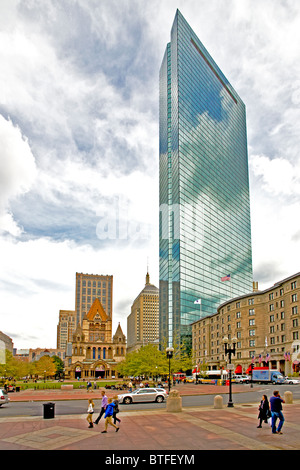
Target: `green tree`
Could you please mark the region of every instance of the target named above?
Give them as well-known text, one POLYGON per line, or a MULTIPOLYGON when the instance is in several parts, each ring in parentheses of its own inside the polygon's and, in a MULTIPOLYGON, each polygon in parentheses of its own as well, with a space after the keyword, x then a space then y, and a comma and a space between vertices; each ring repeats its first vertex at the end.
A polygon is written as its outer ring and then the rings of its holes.
POLYGON ((55 365, 56 369, 56 375, 62 376, 64 372, 64 363, 61 359, 61 358, 55 355, 56 356, 52 356, 52 359, 55 365))
POLYGON ((15 358, 9 350, 6 350, 4 360, 2 364, 0 364, 0 376, 5 377, 12 377, 16 379, 17 379, 24 376, 28 374, 29 367, 28 363, 23 362, 19 359, 15 358))
POLYGON ((50 376, 54 376, 56 372, 56 367, 54 361, 52 361, 54 360, 47 355, 46 356, 42 356, 39 360, 35 362, 35 373, 39 376, 41 376, 45 378, 50 376))

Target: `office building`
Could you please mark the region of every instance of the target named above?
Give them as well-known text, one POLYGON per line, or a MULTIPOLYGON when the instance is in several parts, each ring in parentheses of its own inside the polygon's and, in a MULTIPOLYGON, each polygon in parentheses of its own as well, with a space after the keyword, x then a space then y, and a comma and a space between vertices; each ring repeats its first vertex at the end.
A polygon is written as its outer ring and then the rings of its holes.
POLYGON ((218 306, 230 298, 250 292, 252 288, 252 258, 246 120, 245 105, 199 39, 177 9, 171 33, 171 39, 166 48, 160 71, 159 149, 160 147, 160 226, 159 237, 160 259, 160 297, 159 301, 160 317, 160 341, 172 345, 176 338, 182 342, 191 339, 191 323, 202 317, 215 313, 218 306))
POLYGON ((149 344, 158 344, 159 338, 159 289, 154 285, 150 283, 150 278, 149 273, 147 273, 145 286, 134 301, 131 307, 131 312, 127 319, 127 352, 131 352, 140 348, 141 346, 149 344))
POLYGON ((72 341, 72 338, 75 331, 76 325, 76 315, 74 310, 59 310, 59 322, 57 326, 57 348, 62 349, 66 349, 68 343, 72 341))
POLYGON ((112 303, 113 295, 113 275, 100 275, 76 273, 76 287, 75 300, 76 322, 76 326, 82 322, 84 315, 88 313, 95 299, 98 298, 107 316, 112 318, 112 311, 113 307, 112 303))

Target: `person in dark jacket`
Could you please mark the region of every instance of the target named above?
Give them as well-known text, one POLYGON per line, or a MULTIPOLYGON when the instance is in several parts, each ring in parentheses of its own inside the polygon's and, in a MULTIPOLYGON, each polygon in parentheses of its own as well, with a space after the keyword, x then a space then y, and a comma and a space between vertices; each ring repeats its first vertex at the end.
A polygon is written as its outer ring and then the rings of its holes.
POLYGON ((259 426, 258 424, 257 428, 262 428, 262 422, 268 423, 268 421, 267 421, 270 416, 269 402, 267 396, 263 394, 261 402, 259 406, 259 413, 258 417, 259 421, 259 426))
POLYGON ((121 421, 118 417, 117 419, 117 413, 119 413, 119 403, 118 396, 114 396, 113 398, 113 402, 115 405, 113 412, 113 421, 115 425, 118 420, 119 424, 121 421))
POLYGON ((272 418, 272 433, 275 434, 282 434, 281 430, 285 420, 282 411, 282 403, 285 403, 284 398, 283 400, 280 396, 279 391, 275 391, 274 390, 273 395, 270 399, 271 410, 272 418), (276 429, 276 424, 278 417, 279 419, 279 424, 277 430, 276 429))

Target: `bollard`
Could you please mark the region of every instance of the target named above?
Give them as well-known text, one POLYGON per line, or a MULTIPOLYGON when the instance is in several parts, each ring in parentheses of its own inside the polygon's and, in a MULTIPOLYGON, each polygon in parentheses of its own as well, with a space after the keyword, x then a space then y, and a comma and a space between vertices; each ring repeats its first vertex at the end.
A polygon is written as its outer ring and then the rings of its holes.
POLYGON ((214 408, 217 409, 222 409, 223 407, 223 397, 219 395, 218 395, 214 397, 214 408))
POLYGON ((286 404, 292 404, 293 402, 293 396, 292 392, 288 391, 287 391, 285 392, 284 393, 284 400, 286 404))
POLYGON ((167 399, 167 406, 166 411, 169 412, 181 412, 182 410, 182 399, 180 396, 178 391, 176 390, 171 390, 167 399))

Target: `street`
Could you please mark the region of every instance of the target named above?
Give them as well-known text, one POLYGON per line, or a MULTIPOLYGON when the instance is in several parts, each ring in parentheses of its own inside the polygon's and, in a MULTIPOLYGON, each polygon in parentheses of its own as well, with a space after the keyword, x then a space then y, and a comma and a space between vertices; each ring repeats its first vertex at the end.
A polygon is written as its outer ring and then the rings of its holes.
MULTIPOLYGON (((233 403, 241 404, 254 403, 260 404, 262 394, 266 394, 270 398, 274 390, 278 389, 282 397, 286 390, 293 392, 293 400, 300 399, 300 385, 253 385, 253 389, 249 384, 244 384, 244 391, 235 394, 233 386, 233 403)), ((8 417, 29 416, 43 416, 43 401, 27 401, 25 402, 11 402, 0 407, 0 418, 8 417)), ((72 400, 61 400, 53 401, 55 404, 55 415, 77 415, 86 413, 87 404, 86 400, 78 399, 72 400)), ((215 395, 219 395, 217 387, 215 394, 182 396, 182 407, 205 406, 213 406, 215 395)), ((137 403, 139 404, 120 405, 120 412, 124 411, 139 410, 137 411, 148 410, 153 410, 166 407, 166 403, 159 404, 157 403, 137 403)), ((224 407, 227 406, 228 398, 228 393, 222 393, 224 407)), ((100 398, 95 398, 96 414, 99 409, 100 405, 100 398)))

